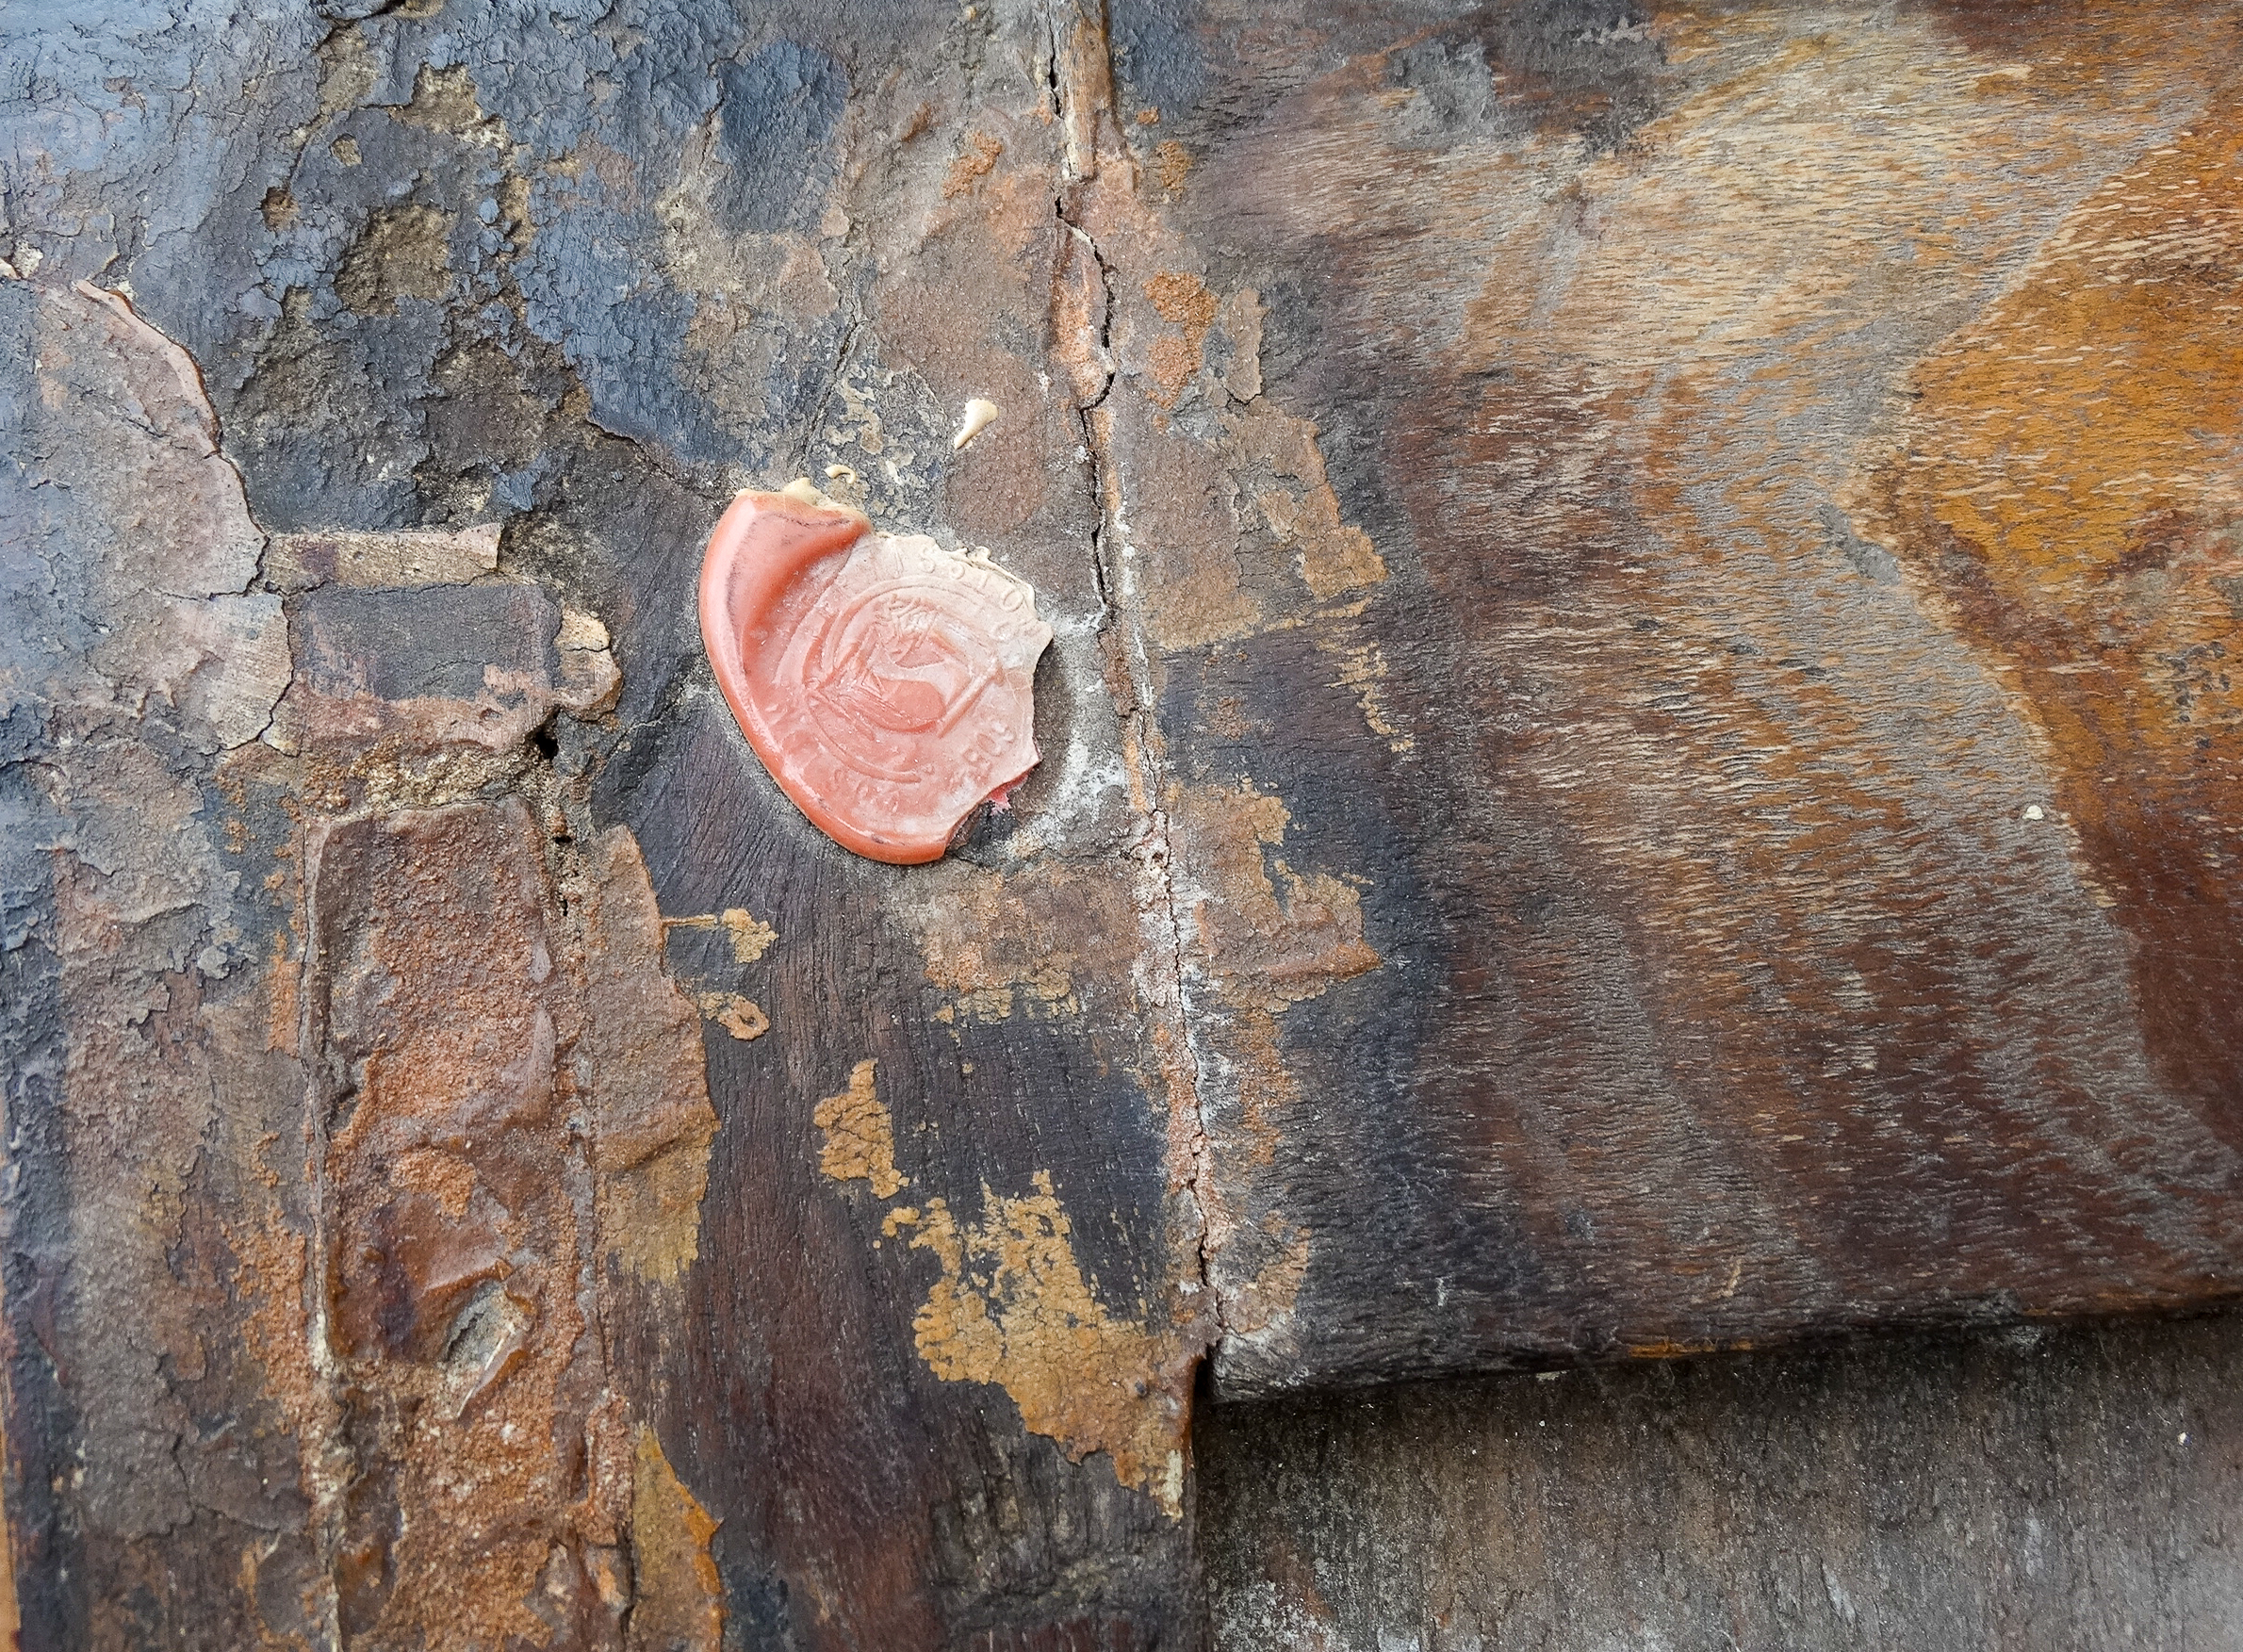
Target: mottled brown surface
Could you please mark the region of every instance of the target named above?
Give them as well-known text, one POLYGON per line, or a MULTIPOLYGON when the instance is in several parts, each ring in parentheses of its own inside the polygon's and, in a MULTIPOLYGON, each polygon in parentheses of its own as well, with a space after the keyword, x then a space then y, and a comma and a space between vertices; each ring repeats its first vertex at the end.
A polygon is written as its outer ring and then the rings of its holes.
POLYGON ((2235 8, 2112 4, 1260 6, 1015 2, 963 8, 288 0, 235 22, 91 0, 71 22, 0 20, 9 68, 0 586, 0 969, 6 970, 8 1515, 26 1625, 57 1644, 1184 1647, 1202 1636, 1187 1413, 1203 1361, 1224 1397, 1789 1339, 1845 1328, 2208 1304, 2239 1284, 2235 796, 2235 8), (874 866, 810 829, 752 759, 710 679, 693 613, 699 548, 733 493, 794 478, 1027 579, 1056 634, 1035 684, 1040 768, 934 866, 874 866), (969 400, 1000 413, 954 449, 969 400))
MULTIPOLYGON (((661 1461, 634 1375, 609 1371, 603 1315, 646 1312, 660 1293, 609 1301, 608 1267, 669 1288, 694 1254, 712 1120, 699 1056, 699 1016, 660 971, 661 929, 643 863, 619 829, 575 847, 581 800, 527 741, 564 704, 586 712, 615 690, 602 629, 516 581, 385 586, 384 577, 490 572, 471 535, 353 543, 352 626, 338 634, 315 546, 279 658, 280 598, 254 588, 263 549, 192 373, 161 336, 95 292, 10 286, 46 413, 30 433, 54 501, 8 518, 88 577, 54 590, 53 637, 91 643, 33 681, 50 719, 52 929, 61 1106, 33 1158, 66 1227, 18 1206, 16 1254, 34 1258, 31 1288, 10 1287, 61 1407, 16 1376, 10 1466, 68 1450, 83 1466, 10 1485, 14 1535, 29 1556, 36 1644, 670 1645, 638 1626, 714 1614, 706 1523, 639 1507, 689 1496, 632 1470, 633 1452, 661 1461), (339 717, 294 697, 307 684, 343 681, 356 712, 339 717)), ((37 989, 10 992, 19 1016, 41 1013, 37 989)))
MULTIPOLYGON (((1187 924, 1213 1183, 1210 1274, 1251 1316, 1217 1347, 1218 1381, 1236 1393, 1517 1362, 1764 1341, 1800 1328, 2223 1298, 2237 1285, 2235 920, 2221 797, 2236 753, 2226 675, 2235 371, 2229 11, 2067 8, 1657 8, 1617 29, 1547 6, 1415 25, 1361 15, 1196 27, 1206 79, 1157 129, 1192 165, 1156 192, 1158 232, 1115 222, 1108 256, 1153 246, 1179 273, 1115 286, 1114 347, 1143 398, 1112 398, 1114 509, 1145 567, 1151 668, 1176 786, 1276 798, 1289 824, 1263 843, 1272 870, 1342 885, 1377 964, 1262 1020, 1234 1005, 1233 925, 1187 924), (1376 561, 1299 548, 1301 508, 1272 509, 1241 432, 1280 417, 1307 421, 1330 479, 1342 530, 1367 532, 1376 561), (1245 387, 1204 349, 1214 317, 1252 312, 1262 361, 1245 387), (1296 1295, 1274 1313, 1259 1284, 1273 1232, 1305 1236, 1296 1295)), ((1220 912, 1241 885, 1215 833, 1179 829, 1180 910, 1220 912)))

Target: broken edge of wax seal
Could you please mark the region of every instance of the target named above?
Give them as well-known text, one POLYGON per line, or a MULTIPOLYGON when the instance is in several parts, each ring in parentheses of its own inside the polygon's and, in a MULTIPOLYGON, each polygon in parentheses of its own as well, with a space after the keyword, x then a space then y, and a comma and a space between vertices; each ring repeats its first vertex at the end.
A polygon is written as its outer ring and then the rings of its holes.
POLYGON ((925 535, 890 536, 803 478, 777 492, 742 492, 714 527, 703 564, 699 605, 703 640, 720 689, 758 757, 792 801, 822 830, 851 851, 887 863, 916 864, 940 859, 964 818, 983 801, 1002 802, 1040 761, 1033 736, 1032 681, 1036 663, 1054 634, 1036 613, 1033 588, 980 553, 949 551, 925 535))

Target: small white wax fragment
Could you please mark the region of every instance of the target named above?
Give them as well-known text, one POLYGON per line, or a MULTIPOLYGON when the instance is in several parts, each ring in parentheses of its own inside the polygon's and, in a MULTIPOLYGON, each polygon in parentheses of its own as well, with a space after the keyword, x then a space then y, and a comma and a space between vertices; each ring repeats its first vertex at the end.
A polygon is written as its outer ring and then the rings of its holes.
POLYGON ((2039 821, 2045 819, 2045 812, 2039 805, 2027 805, 2023 811, 2023 818, 2029 821, 2039 821))
POLYGON ((858 473, 851 467, 845 465, 835 464, 827 466, 825 473, 828 480, 843 481, 851 483, 857 483, 860 479, 858 473))
POLYGON ((1000 410, 993 402, 982 398, 974 398, 965 404, 961 425, 953 441, 953 450, 962 450, 985 428, 998 417, 1000 410))
MULTIPOLYGON (((807 477, 798 477, 778 491, 779 496, 815 509, 835 511, 855 516, 869 523, 864 512, 857 507, 829 497, 807 477)), ((748 497, 745 490, 739 498, 748 497)))

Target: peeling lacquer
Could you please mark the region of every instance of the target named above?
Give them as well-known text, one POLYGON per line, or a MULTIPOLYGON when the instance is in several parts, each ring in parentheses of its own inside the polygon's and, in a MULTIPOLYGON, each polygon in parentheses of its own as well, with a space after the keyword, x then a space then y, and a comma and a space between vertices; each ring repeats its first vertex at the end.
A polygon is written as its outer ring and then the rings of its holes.
POLYGON ((895 1169, 892 1120, 876 1094, 876 1061, 867 1059, 855 1064, 846 1088, 817 1103, 811 1120, 826 1136, 819 1162, 822 1173, 837 1181, 865 1180, 877 1198, 890 1199, 909 1183, 895 1169))
POLYGON ((704 1016, 713 1021, 734 1039, 745 1042, 761 1037, 770 1029, 769 1016, 754 1001, 738 992, 723 991, 706 991, 696 994, 695 1002, 704 1016))
POLYGON ((748 963, 760 960, 778 938, 776 930, 745 909, 734 908, 715 913, 665 918, 661 921, 664 934, 677 929, 719 931, 726 935, 735 962, 748 963))

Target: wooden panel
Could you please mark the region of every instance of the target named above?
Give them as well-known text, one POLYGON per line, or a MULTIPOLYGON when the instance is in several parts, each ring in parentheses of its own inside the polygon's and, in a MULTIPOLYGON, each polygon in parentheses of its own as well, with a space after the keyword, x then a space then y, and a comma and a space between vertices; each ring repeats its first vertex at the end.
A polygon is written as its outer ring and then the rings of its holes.
POLYGON ((2235 129, 2232 15, 2091 7, 1659 8, 1632 19, 1525 5, 1472 18, 1212 12, 1152 48, 1124 105, 1160 105, 1145 230, 1114 208, 1115 346, 1145 394, 1109 401, 1116 515, 1127 523, 1158 681, 1210 1153, 1211 1270, 1227 1308, 1215 1367, 1227 1393, 1612 1352, 1760 1342, 1804 1327, 2189 1300, 2235 1287, 2243 941, 2229 865, 2240 707, 2226 664, 2236 604, 2235 129))
MULTIPOLYGON (((267 63, 237 135, 203 134, 184 102, 84 153, 1 287, 9 346, 9 1526, 28 1631, 42 1644, 1146 1648, 1196 1644, 1203 1625, 1189 1546, 1187 1401, 1213 1318, 1200 1282, 1172 949, 1146 953, 1142 814, 1120 785, 1128 719, 1108 683, 1094 499, 1073 401, 1043 395, 1040 321, 1061 247, 1047 18, 761 19, 656 8, 644 30, 413 5, 363 21, 282 20, 214 52, 197 92, 267 63), (1044 672, 1058 790, 932 869, 860 861, 813 831, 755 764, 709 679, 692 605, 701 544, 733 483, 847 460, 883 519, 994 545, 1070 628, 1044 672), (74 277, 105 266, 63 223, 111 199, 137 237, 138 190, 207 220, 193 250, 140 251, 104 274, 163 326, 74 277), (946 459, 961 384, 1008 409, 960 462, 946 459)), ((112 17, 121 93, 66 57, 88 100, 170 85, 160 27, 112 17)))
POLYGON ((2236 910, 2220 859, 2238 777, 2225 642, 2235 616, 2233 8, 2122 7, 1253 8, 1008 4, 959 9, 334 1, 229 26, 115 4, 11 30, 6 574, 7 798, 8 1522, 28 1625, 58 1642, 413 1645, 452 1631, 592 1644, 1173 1646, 1201 1635, 1187 1414, 1203 1359, 1226 1395, 1780 1338, 1845 1324, 2202 1303, 2237 1284, 2236 910), (935 866, 873 865, 812 830, 757 764, 710 680, 693 610, 701 544, 733 490, 800 475, 1029 579, 1057 635, 1036 683, 1041 768, 935 866), (950 435, 973 397, 1002 410, 968 448, 950 435))
POLYGON ((1371 1396, 1310 1396, 1213 1411, 1199 1438, 1203 1543, 1218 1646, 1229 1652, 1309 1646, 1410 1646, 1425 1652, 1644 1644, 1691 1648, 1776 1645, 1809 1652, 1903 1644, 2083 1652, 2126 1643, 2188 1652, 2233 1648, 2243 1618, 2243 1549, 2233 1518, 2243 1451, 2235 1374, 2243 1329, 2233 1317, 2186 1323, 2018 1329, 1564 1373, 1432 1382, 1371 1396))

